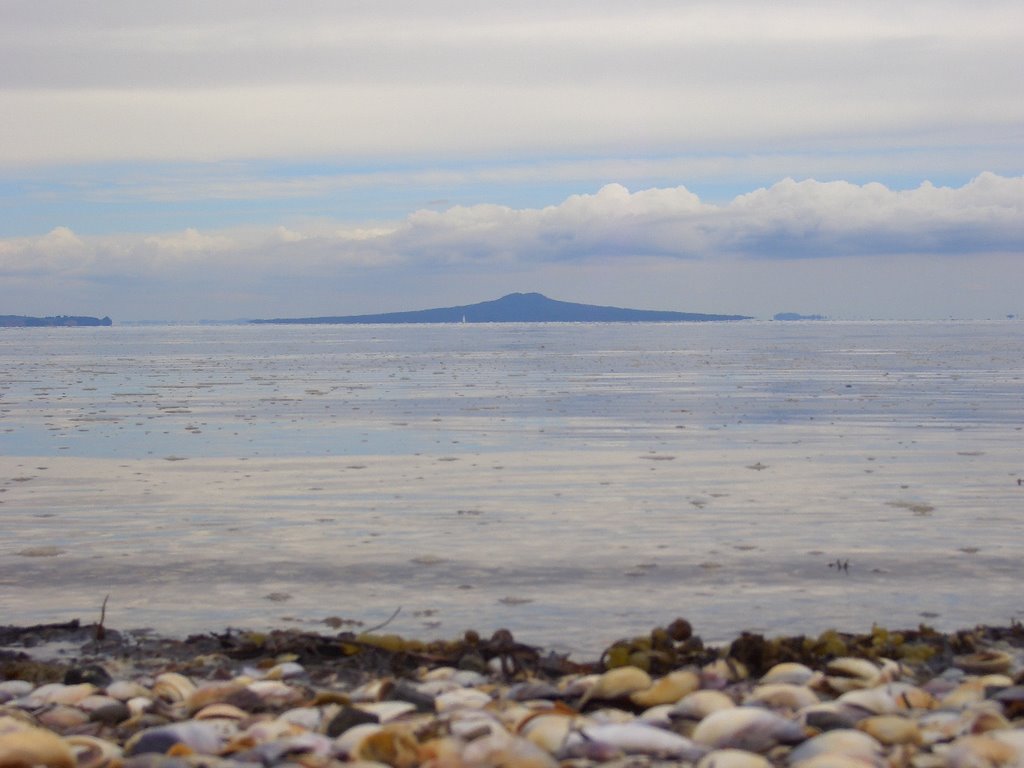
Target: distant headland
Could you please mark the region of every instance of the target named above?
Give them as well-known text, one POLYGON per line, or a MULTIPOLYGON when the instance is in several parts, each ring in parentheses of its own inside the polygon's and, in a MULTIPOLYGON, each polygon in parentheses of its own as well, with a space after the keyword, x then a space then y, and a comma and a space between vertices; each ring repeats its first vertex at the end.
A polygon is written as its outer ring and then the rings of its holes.
POLYGON ((0 327, 85 327, 112 326, 112 321, 110 317, 99 318, 84 316, 69 316, 65 315, 45 317, 36 317, 13 315, 0 315, 0 327))
POLYGON ((553 300, 539 293, 512 293, 495 300, 459 306, 411 311, 361 315, 251 320, 252 323, 302 324, 373 324, 480 323, 581 322, 686 322, 733 321, 753 319, 747 316, 710 314, 635 309, 575 303, 553 300))

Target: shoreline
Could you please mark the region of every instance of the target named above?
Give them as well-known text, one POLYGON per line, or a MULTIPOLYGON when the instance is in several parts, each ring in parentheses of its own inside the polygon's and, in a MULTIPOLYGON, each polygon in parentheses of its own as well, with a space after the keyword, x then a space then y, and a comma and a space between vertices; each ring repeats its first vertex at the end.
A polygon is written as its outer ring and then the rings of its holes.
POLYGON ((0 626, 0 678, 7 677, 23 663, 49 669, 51 678, 61 669, 116 660, 143 669, 187 665, 204 656, 217 655, 239 664, 286 656, 310 668, 335 666, 411 674, 414 670, 448 665, 485 672, 492 660, 512 657, 527 669, 551 675, 598 671, 631 665, 659 675, 690 665, 702 666, 723 658, 741 663, 751 675, 759 675, 777 663, 797 663, 815 667, 839 657, 855 657, 875 661, 886 659, 940 670, 949 666, 953 657, 977 652, 994 644, 1020 649, 1024 660, 1024 624, 978 625, 944 633, 924 624, 912 629, 889 629, 876 624, 863 633, 828 629, 816 635, 801 634, 770 636, 744 630, 728 641, 706 643, 685 618, 678 618, 667 625, 611 642, 599 655, 578 659, 550 648, 519 642, 509 629, 498 629, 488 638, 470 628, 459 638, 423 640, 386 632, 389 622, 366 629, 323 632, 294 627, 282 627, 264 631, 230 628, 176 638, 145 629, 117 630, 96 622, 71 621, 45 624, 0 626))

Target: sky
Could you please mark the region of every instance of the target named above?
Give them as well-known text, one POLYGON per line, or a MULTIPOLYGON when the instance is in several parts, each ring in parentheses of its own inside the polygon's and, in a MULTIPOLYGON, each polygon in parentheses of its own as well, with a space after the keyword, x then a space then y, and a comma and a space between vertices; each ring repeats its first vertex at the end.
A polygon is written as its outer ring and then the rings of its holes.
POLYGON ((533 290, 561 300, 629 307, 770 317, 777 312, 819 313, 838 319, 1000 318, 1024 312, 1024 10, 1019 0, 824 1, 539 0, 182 0, 172 3, 143 0, 0 0, 0 314, 87 314, 129 320, 187 321, 358 314, 465 304, 533 290))

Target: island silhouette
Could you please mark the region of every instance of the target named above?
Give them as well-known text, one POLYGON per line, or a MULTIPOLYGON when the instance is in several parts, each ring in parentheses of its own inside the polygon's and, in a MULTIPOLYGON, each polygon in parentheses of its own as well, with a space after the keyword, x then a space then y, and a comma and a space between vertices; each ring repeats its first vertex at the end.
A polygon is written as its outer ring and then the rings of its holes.
POLYGON ((539 293, 512 293, 495 300, 450 307, 376 314, 250 320, 251 323, 302 324, 400 324, 431 323, 504 323, 556 322, 685 322, 734 321, 752 319, 747 316, 634 309, 584 304, 554 300, 539 293))
POLYGON ((112 320, 108 317, 99 318, 86 316, 71 316, 65 315, 42 317, 38 317, 15 315, 0 315, 0 327, 85 327, 112 326, 112 320))

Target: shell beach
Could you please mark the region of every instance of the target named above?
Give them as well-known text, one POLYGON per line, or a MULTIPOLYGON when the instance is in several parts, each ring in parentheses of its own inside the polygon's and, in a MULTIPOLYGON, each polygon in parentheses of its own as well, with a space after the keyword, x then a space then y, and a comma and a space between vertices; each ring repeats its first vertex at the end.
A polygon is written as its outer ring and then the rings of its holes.
POLYGON ((868 633, 768 638, 746 632, 724 646, 705 645, 686 620, 678 619, 651 632, 614 642, 596 659, 583 661, 518 642, 508 629, 483 638, 472 629, 456 640, 423 642, 379 631, 324 634, 285 629, 263 633, 231 630, 176 640, 77 622, 0 629, 0 767, 5 768, 151 768, 304 766, 310 768, 343 765, 446 768, 677 765, 704 768, 847 768, 994 768, 1024 764, 1024 626, 982 627, 945 634, 926 627, 898 632, 875 626, 868 633))

